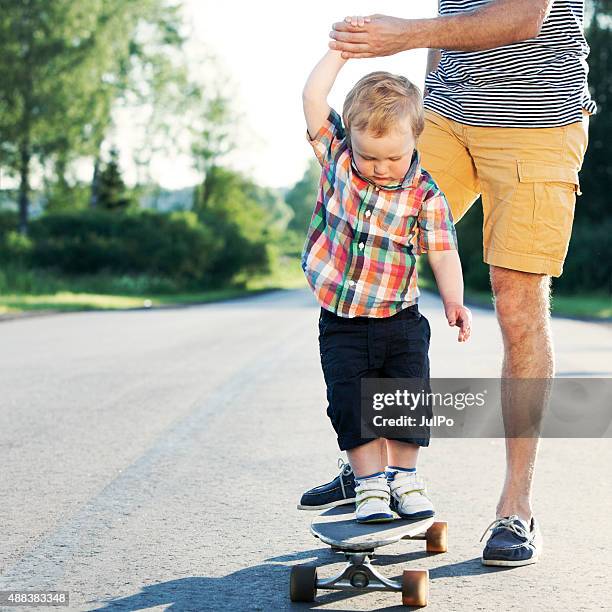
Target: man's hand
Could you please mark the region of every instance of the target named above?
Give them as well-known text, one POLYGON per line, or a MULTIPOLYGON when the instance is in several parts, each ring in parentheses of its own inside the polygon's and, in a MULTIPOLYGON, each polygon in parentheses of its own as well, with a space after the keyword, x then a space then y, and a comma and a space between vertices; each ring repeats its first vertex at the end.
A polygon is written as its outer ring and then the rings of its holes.
POLYGON ((427 19, 402 19, 378 14, 362 18, 348 18, 332 26, 330 48, 341 52, 343 58, 367 58, 385 56, 412 49, 425 48, 466 51, 475 51, 495 48, 537 37, 551 9, 554 0, 492 0, 479 8, 463 13, 448 14, 427 19))
POLYGON ((328 44, 331 49, 342 51, 342 57, 346 59, 351 58, 366 58, 386 56, 392 55, 412 47, 407 43, 410 39, 408 28, 410 21, 398 18, 377 14, 367 17, 347 17, 344 21, 333 24, 333 31, 329 34, 333 40, 328 44))
POLYGON ((458 342, 464 342, 468 340, 471 334, 471 324, 472 318, 471 311, 466 307, 460 304, 450 303, 445 305, 445 313, 450 327, 455 326, 460 327, 458 338, 458 342))

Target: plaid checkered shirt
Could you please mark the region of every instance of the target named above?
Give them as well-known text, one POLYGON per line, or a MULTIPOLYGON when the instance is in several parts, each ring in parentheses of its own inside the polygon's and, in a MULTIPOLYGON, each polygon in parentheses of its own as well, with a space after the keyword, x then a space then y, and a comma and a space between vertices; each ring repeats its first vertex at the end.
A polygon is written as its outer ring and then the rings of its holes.
POLYGON ((390 186, 379 186, 360 175, 353 161, 340 116, 332 109, 326 122, 313 139, 306 135, 322 168, 317 200, 302 253, 302 268, 319 304, 324 308, 342 317, 366 316, 380 318, 389 317, 418 301, 416 256, 428 251, 457 249, 457 241, 455 229, 446 198, 428 173, 421 168, 419 154, 415 151, 408 171, 401 184, 390 186))

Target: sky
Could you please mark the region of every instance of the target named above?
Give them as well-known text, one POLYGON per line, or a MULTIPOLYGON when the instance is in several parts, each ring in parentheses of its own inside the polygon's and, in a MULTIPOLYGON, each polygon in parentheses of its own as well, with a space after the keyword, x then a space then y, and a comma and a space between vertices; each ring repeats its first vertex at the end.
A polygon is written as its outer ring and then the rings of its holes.
MULTIPOLYGON (((328 35, 333 22, 340 21, 347 15, 364 15, 379 13, 402 17, 428 17, 436 14, 437 0, 314 0, 301 4, 278 0, 268 0, 259 3, 210 0, 183 0, 186 21, 192 29, 195 46, 203 47, 215 55, 223 79, 228 81, 235 95, 232 101, 236 113, 241 117, 237 150, 224 161, 228 165, 253 177, 259 184, 272 187, 289 187, 300 179, 313 152, 305 138, 305 125, 301 104, 301 92, 308 74, 327 49, 328 35)), ((329 97, 330 104, 340 111, 346 93, 363 74, 380 69, 403 74, 422 88, 426 57, 426 50, 415 50, 384 58, 351 60, 344 66, 329 97)), ((192 185, 202 180, 193 170, 188 156, 153 157, 152 175, 163 187, 174 189, 192 185)), ((131 118, 127 116, 118 121, 118 144, 123 151, 122 164, 128 182, 134 182, 136 172, 130 161, 129 145, 136 137, 130 130, 131 118)))

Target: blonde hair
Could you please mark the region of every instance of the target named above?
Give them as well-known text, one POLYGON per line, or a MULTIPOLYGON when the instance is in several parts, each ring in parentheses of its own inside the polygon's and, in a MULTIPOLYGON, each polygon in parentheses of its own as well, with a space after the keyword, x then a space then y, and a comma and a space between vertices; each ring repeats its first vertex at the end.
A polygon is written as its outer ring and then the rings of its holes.
POLYGON ((383 71, 377 71, 364 76, 355 84, 346 97, 343 108, 343 121, 350 144, 350 129, 361 131, 367 130, 377 137, 384 136, 402 120, 408 117, 414 137, 417 140, 424 128, 424 114, 421 91, 405 77, 396 75, 383 71))

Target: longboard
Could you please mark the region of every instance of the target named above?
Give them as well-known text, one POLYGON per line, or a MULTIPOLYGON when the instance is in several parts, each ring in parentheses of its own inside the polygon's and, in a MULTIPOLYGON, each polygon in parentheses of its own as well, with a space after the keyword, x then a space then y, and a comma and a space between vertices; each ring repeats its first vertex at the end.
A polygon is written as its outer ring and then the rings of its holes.
POLYGON ((410 521, 399 517, 392 521, 380 523, 356 523, 353 504, 332 508, 316 516, 311 522, 310 531, 317 538, 345 556, 347 563, 343 570, 331 578, 317 578, 317 567, 309 565, 299 565, 292 567, 290 581, 290 599, 296 602, 313 602, 318 589, 354 590, 360 592, 368 590, 401 591, 404 606, 427 606, 429 583, 428 570, 404 570, 401 582, 384 577, 369 563, 376 549, 406 539, 425 540, 427 552, 447 552, 447 523, 434 521, 434 517, 410 521))

